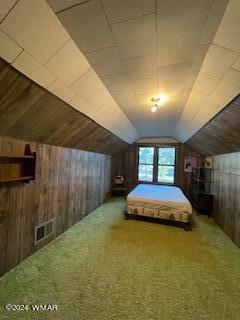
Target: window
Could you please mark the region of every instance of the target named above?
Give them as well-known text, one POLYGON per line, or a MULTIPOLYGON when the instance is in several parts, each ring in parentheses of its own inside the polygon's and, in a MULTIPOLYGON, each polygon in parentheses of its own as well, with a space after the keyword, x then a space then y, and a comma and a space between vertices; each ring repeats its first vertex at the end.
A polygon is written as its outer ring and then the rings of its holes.
POLYGON ((173 184, 175 181, 175 168, 176 148, 172 147, 139 147, 138 154, 138 180, 144 182, 150 182, 168 184, 173 184))
POLYGON ((154 154, 154 147, 140 147, 139 150, 139 155, 138 174, 138 180, 141 181, 153 182, 153 174, 154 154))
POLYGON ((158 176, 157 181, 161 183, 174 183, 175 169, 175 148, 165 147, 166 148, 162 147, 158 149, 158 176))

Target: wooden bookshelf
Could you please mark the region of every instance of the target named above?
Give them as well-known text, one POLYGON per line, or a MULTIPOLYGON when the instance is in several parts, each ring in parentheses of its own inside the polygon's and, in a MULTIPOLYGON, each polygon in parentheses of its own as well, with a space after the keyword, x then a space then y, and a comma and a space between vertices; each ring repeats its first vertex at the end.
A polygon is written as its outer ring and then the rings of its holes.
POLYGON ((36 153, 32 153, 29 144, 27 144, 23 153, 21 154, 14 154, 4 153, 0 154, 0 183, 22 182, 27 183, 35 179, 36 153))

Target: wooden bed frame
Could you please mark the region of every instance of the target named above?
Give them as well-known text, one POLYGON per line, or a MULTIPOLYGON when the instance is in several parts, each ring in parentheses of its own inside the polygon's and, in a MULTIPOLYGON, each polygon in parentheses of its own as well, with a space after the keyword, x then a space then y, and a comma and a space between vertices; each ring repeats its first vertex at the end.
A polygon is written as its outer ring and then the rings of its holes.
POLYGON ((137 220, 140 220, 155 223, 159 223, 168 225, 177 226, 184 228, 185 231, 191 231, 192 229, 192 228, 191 216, 189 216, 189 220, 188 222, 184 222, 168 219, 163 219, 156 217, 152 217, 141 215, 128 214, 126 210, 124 214, 124 219, 128 221, 131 217, 137 220))

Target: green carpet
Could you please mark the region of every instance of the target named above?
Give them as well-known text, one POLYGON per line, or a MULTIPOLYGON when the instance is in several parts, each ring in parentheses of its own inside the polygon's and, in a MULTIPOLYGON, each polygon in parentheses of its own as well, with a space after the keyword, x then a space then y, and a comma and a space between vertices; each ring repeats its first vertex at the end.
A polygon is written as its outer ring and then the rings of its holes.
POLYGON ((0 319, 19 319, 96 320, 121 319, 148 320, 152 319, 161 320, 181 319, 240 320, 240 251, 222 231, 211 220, 204 216, 194 217, 196 226, 191 233, 179 228, 157 224, 131 220, 127 221, 122 218, 126 202, 119 197, 104 204, 61 236, 0 279, 0 319), (16 304, 58 304, 58 311, 31 311, 5 312, 3 305, 7 303, 16 304))

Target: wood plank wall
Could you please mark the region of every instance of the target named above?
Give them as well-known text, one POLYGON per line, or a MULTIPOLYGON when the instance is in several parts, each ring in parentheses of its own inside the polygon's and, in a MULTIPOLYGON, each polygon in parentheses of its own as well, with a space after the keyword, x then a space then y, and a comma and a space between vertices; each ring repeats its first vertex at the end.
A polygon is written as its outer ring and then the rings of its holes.
POLYGON ((240 96, 238 96, 230 102, 224 109, 213 118, 204 126, 192 137, 186 142, 189 147, 205 155, 213 155, 222 154, 240 151, 240 96))
MULTIPOLYGON (((123 175, 125 178, 125 184, 129 193, 137 184, 137 147, 138 149, 137 143, 133 145, 129 146, 124 150, 119 152, 112 156, 112 180, 115 175, 123 175)), ((176 183, 184 192, 188 197, 191 179, 191 173, 184 172, 184 156, 196 156, 198 159, 198 165, 201 166, 204 164, 204 157, 187 146, 183 144, 179 144, 177 147, 176 175, 176 183)))
POLYGON ((214 162, 214 219, 219 225, 240 248, 240 152, 235 153, 231 153, 220 155, 215 156, 213 160, 214 162))
POLYGON ((19 72, 10 65, 0 58, 0 136, 9 136, 13 138, 66 147, 75 148, 88 151, 92 151, 107 154, 112 154, 120 150, 125 148, 128 144, 83 114, 35 83, 19 72))
POLYGON ((240 96, 237 96, 219 113, 212 119, 192 137, 186 142, 186 145, 200 152, 205 155, 213 156, 215 172, 214 170, 214 219, 219 225, 239 247, 240 245, 240 203, 239 205, 240 193, 240 159, 239 155, 240 147, 240 96))
MULTIPOLYGON (((36 143, 30 143, 32 151, 36 151, 37 156, 36 169, 36 179, 28 184, 20 183, 0 184, 0 275, 11 269, 34 252, 57 236, 62 233, 97 207, 109 196, 110 188, 110 179, 111 157, 106 155, 36 143), (46 241, 38 245, 34 245, 34 227, 52 218, 55 218, 56 224, 56 231, 54 235, 46 241)), ((0 137, 0 153, 19 153, 23 154, 26 141, 22 141, 4 137, 0 137)))
POLYGON ((184 144, 180 144, 178 150, 178 157, 176 165, 176 183, 183 191, 187 197, 189 197, 191 182, 191 178, 192 174, 184 171, 184 158, 188 156, 198 157, 197 158, 197 166, 202 167, 204 166, 205 157, 198 152, 195 151, 186 145, 184 144))

